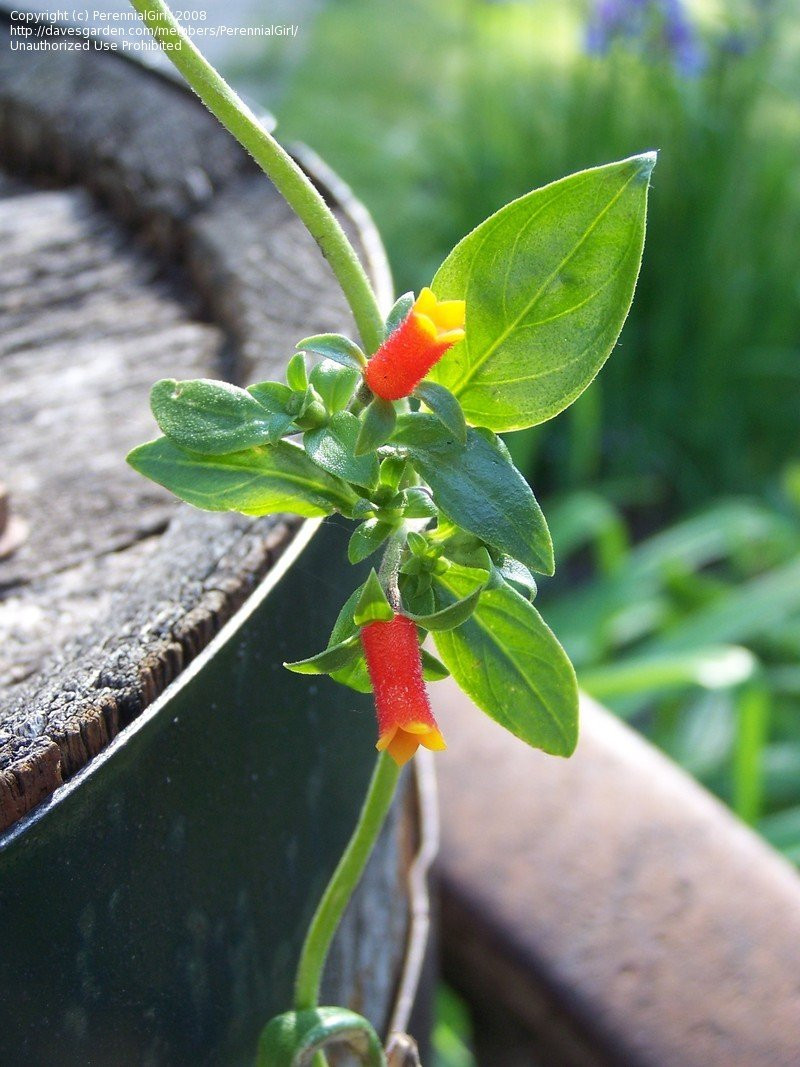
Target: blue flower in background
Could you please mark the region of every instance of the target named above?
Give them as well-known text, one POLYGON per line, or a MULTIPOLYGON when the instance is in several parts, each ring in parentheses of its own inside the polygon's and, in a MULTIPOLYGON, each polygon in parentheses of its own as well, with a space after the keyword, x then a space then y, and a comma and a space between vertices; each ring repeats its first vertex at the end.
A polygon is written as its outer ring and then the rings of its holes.
POLYGON ((624 41, 649 54, 659 54, 670 58, 678 71, 685 75, 699 74, 705 64, 705 52, 682 0, 596 0, 594 11, 587 26, 586 47, 591 54, 604 55, 615 41, 624 41))

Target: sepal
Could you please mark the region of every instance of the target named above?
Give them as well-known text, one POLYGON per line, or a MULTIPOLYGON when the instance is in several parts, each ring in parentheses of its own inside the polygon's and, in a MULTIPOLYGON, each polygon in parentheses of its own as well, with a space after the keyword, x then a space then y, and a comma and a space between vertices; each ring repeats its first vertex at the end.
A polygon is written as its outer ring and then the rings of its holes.
POLYGON ((331 646, 317 654, 299 661, 285 662, 282 666, 295 673, 308 675, 331 674, 357 660, 362 653, 358 636, 354 635, 346 640, 331 646))
POLYGON ((387 441, 391 436, 394 430, 397 418, 397 414, 393 403, 375 396, 362 415, 361 426, 355 448, 355 455, 359 456, 367 454, 375 450, 387 441))
POLYGON ((394 614, 375 570, 373 569, 363 587, 361 594, 353 612, 353 622, 359 628, 376 621, 390 621, 394 618, 394 614))
POLYGON ((467 445, 467 426, 461 405, 453 393, 443 386, 434 382, 423 380, 415 389, 412 395, 424 403, 427 408, 436 416, 446 429, 452 433, 461 445, 467 445))
POLYGON ((393 306, 387 317, 385 327, 386 338, 393 333, 408 316, 412 309, 415 297, 413 292, 407 292, 400 297, 393 306))

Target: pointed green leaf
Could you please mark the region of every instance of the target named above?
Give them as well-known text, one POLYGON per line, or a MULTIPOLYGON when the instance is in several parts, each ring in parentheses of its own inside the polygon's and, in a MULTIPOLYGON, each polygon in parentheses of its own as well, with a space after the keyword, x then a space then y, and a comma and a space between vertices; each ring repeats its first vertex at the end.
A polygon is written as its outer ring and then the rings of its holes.
POLYGON ((308 385, 308 381, 305 357, 303 352, 296 352, 291 358, 287 364, 286 375, 287 384, 293 391, 298 392, 305 390, 308 385))
POLYGON ((518 561, 508 556, 504 556, 499 568, 499 572, 503 579, 517 587, 519 591, 531 601, 535 599, 538 590, 536 581, 528 568, 518 561))
POLYGON ((296 349, 318 355, 326 359, 332 360, 350 369, 360 372, 366 364, 367 360, 365 355, 358 345, 348 338, 339 334, 324 334, 305 338, 296 345, 296 349))
POLYGON ((360 628, 374 621, 389 621, 393 618, 394 614, 376 573, 373 569, 362 589, 360 596, 353 613, 353 620, 356 627, 360 628))
POLYGON ((292 390, 286 384, 269 381, 250 385, 246 391, 271 415, 270 428, 271 426, 270 443, 274 444, 293 427, 293 413, 289 409, 293 396, 292 390))
POLYGON ((450 673, 446 666, 439 660, 424 648, 421 651, 423 679, 428 682, 433 682, 441 680, 448 677, 450 673))
MULTIPOLYGON (((337 644, 359 633, 359 629, 355 624, 353 616, 365 586, 360 585, 351 595, 341 609, 332 629, 329 645, 337 644)), ((332 673, 331 678, 337 682, 362 693, 371 693, 372 689, 364 656, 363 655, 344 667, 332 673)))
POLYGON ((404 491, 405 505, 405 517, 410 519, 415 518, 435 518, 438 514, 438 510, 428 491, 421 487, 411 487, 404 491))
POLYGON ((379 462, 375 452, 359 456, 354 453, 360 430, 359 420, 350 412, 343 411, 334 415, 326 425, 305 433, 303 440, 306 451, 313 461, 329 473, 368 489, 372 489, 378 484, 379 462))
POLYGON ((347 406, 352 396, 360 376, 358 372, 344 367, 330 360, 324 360, 312 369, 310 376, 310 382, 321 398, 327 409, 331 414, 344 410, 347 406))
MULTIPOLYGON (((458 684, 487 714, 526 743, 555 755, 570 756, 577 741, 578 715, 578 690, 573 668, 565 653, 534 607, 523 597, 504 583, 484 590, 471 617, 457 629, 435 634, 437 650, 458 684)), ((474 578, 458 565, 453 565, 446 573, 434 578, 437 602, 444 606, 464 597, 472 587, 474 578)))
POLYGON ((350 517, 356 520, 362 520, 375 517, 376 506, 373 501, 367 499, 362 497, 358 499, 351 509, 349 518, 350 517))
MULTIPOLYGON (((418 570, 416 574, 406 571, 401 571, 399 582, 403 612, 411 617, 415 615, 421 616, 431 614, 436 610, 429 574, 423 574, 418 570)), ((413 562, 420 563, 419 559, 413 562)))
POLYGON ((391 402, 375 397, 367 407, 362 415, 360 432, 355 447, 356 456, 364 455, 373 451, 386 442, 391 435, 395 425, 397 417, 395 407, 391 402))
POLYGON ((285 442, 221 456, 206 456, 182 450, 165 437, 133 449, 127 458, 133 468, 196 507, 212 511, 235 511, 250 515, 262 515, 279 512, 290 512, 307 517, 330 514, 335 509, 348 509, 358 497, 345 483, 321 470, 295 445, 285 442))
POLYGON ((414 296, 413 292, 407 292, 398 299, 393 306, 386 320, 386 335, 387 337, 396 330, 401 323, 407 318, 414 304, 414 296))
POLYGON ((432 381, 422 381, 414 391, 414 395, 424 403, 461 444, 465 444, 467 437, 467 428, 463 411, 457 399, 447 388, 432 381))
POLYGON ((358 635, 353 635, 344 641, 328 647, 322 652, 299 661, 285 662, 284 667, 295 673, 311 675, 330 674, 350 664, 363 654, 361 644, 358 635))
POLYGON ((358 526, 351 537, 348 546, 348 558, 350 563, 354 565, 367 558, 380 547, 387 538, 392 534, 396 527, 391 524, 372 519, 365 522, 358 526))
POLYGON ((281 409, 268 410, 247 391, 225 382, 200 379, 184 381, 165 379, 153 385, 150 398, 152 410, 160 428, 177 446, 206 455, 223 455, 263 444, 271 440, 277 431, 278 437, 293 420, 281 409))
POLYGON ((437 298, 466 300, 466 337, 439 361, 429 378, 449 388, 460 401, 468 422, 498 431, 517 430, 546 421, 571 403, 593 379, 613 348, 630 306, 642 256, 649 178, 656 160, 653 152, 572 175, 509 203, 466 236, 447 257, 431 284, 437 298))
POLYGON ((536 571, 552 574, 554 566, 552 542, 543 514, 527 483, 509 460, 507 450, 490 431, 468 430, 467 446, 461 446, 434 416, 421 413, 400 415, 392 442, 408 448, 416 468, 431 488, 438 507, 450 520, 495 548, 519 560, 536 571))
POLYGON ((406 471, 407 463, 406 458, 398 455, 390 455, 381 462, 380 469, 380 482, 381 486, 385 486, 393 492, 397 492, 402 478, 406 471))
POLYGON ((358 632, 353 616, 364 589, 364 582, 354 590, 340 610, 334 623, 329 640, 329 646, 340 643, 358 632))
POLYGON ((439 632, 453 629, 463 624, 474 612, 484 587, 480 586, 472 592, 461 598, 429 614, 413 614, 409 612, 405 612, 416 624, 431 632, 439 632))
POLYGON ((429 549, 429 540, 421 534, 415 531, 409 531, 407 534, 407 543, 409 548, 414 555, 422 557, 427 556, 429 549))

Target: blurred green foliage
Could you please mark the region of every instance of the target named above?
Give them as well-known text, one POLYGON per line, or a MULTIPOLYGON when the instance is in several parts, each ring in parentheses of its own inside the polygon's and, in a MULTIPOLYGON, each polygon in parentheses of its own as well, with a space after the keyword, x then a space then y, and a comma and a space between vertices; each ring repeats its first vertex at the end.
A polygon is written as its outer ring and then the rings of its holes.
POLYGON ((476 1062, 471 1050, 472 1026, 468 1008, 462 999, 446 984, 440 983, 436 990, 435 1013, 435 1023, 432 1036, 433 1054, 433 1067, 475 1067, 476 1062))
POLYGON ((653 189, 644 266, 632 314, 618 349, 587 399, 551 428, 517 436, 512 450, 535 471, 539 487, 586 484, 597 472, 649 475, 651 490, 669 505, 702 503, 711 493, 759 489, 797 446, 800 296, 796 252, 800 229, 800 186, 797 163, 800 134, 800 12, 794 0, 707 2, 691 8, 704 44, 704 70, 687 77, 664 55, 614 43, 605 55, 586 54, 590 5, 570 0, 489 3, 484 0, 334 0, 303 25, 303 52, 270 91, 283 135, 310 143, 351 185, 372 211, 385 238, 400 291, 427 283, 450 247, 472 227, 507 201, 566 173, 655 147, 662 151, 653 189))

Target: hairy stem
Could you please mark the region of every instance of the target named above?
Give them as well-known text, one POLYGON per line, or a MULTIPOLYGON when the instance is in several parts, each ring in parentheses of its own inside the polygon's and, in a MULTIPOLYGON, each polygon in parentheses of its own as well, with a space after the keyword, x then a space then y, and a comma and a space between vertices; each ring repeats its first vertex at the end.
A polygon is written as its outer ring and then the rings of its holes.
POLYGON ((378 758, 356 828, 315 912, 305 939, 298 967, 295 985, 294 1007, 297 1011, 317 1007, 323 968, 332 939, 366 865, 392 803, 400 772, 399 768, 384 751, 378 758))
POLYGON ((340 225, 320 194, 295 162, 263 127, 252 112, 195 47, 163 0, 130 0, 168 57, 209 110, 254 158, 314 237, 331 267, 350 306, 364 346, 370 353, 376 351, 383 339, 383 320, 372 288, 358 257, 340 225))
POLYGON ((391 537, 386 547, 378 572, 378 577, 393 610, 398 613, 401 608, 401 598, 399 588, 399 570, 406 539, 405 527, 401 526, 391 537))

